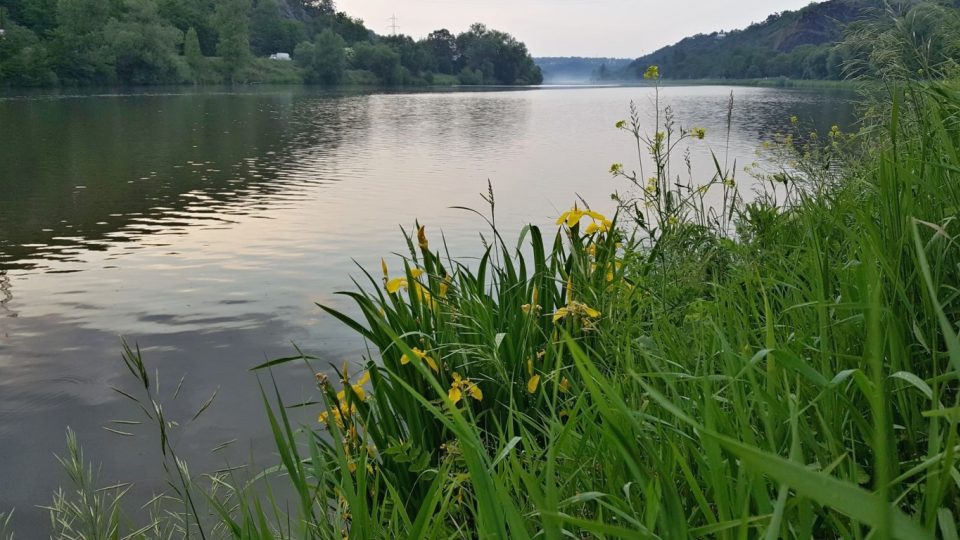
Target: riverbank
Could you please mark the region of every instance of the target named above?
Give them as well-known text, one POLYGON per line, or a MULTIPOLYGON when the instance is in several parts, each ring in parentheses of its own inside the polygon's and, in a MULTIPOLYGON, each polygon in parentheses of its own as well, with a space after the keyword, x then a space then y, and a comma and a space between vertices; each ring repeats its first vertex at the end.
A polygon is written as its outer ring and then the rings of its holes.
MULTIPOLYGON (((659 133, 637 115, 616 125, 658 164, 644 175, 638 164, 612 164, 610 172, 637 188, 620 196, 621 213, 605 216, 577 204, 558 217, 556 229, 527 228, 517 239, 486 233, 489 250, 479 262, 450 259, 430 220, 410 231, 406 259, 387 258, 349 293, 362 315, 356 320, 331 307, 324 309, 370 342, 373 355, 318 379, 317 423, 299 429, 287 418, 287 404, 271 387, 266 370, 315 359, 307 355, 269 362, 258 368, 281 465, 265 473, 290 489, 267 492, 254 474, 231 472, 192 480, 171 446, 162 442, 164 459, 181 499, 178 527, 210 528, 213 522, 236 536, 407 537, 561 538, 565 534, 622 537, 858 537, 869 533, 904 538, 948 536, 957 519, 957 376, 960 369, 960 302, 953 289, 960 279, 956 210, 959 206, 960 95, 955 87, 915 87, 874 106, 874 122, 857 135, 835 129, 811 137, 800 119, 767 150, 783 159, 785 168, 760 175, 768 189, 757 198, 743 196, 736 170, 721 163, 706 178, 677 183, 668 172, 673 142, 723 136, 696 128, 659 133)), ((127 365, 142 385, 133 396, 149 411, 155 410, 149 357, 128 349, 127 365)), ((54 515, 71 517, 68 491, 54 515)))

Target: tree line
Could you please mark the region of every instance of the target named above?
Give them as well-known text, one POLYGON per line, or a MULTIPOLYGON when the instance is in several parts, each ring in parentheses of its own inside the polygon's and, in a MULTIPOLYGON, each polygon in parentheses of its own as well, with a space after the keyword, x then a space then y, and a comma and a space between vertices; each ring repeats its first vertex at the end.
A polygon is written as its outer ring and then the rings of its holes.
POLYGON ((524 44, 509 34, 475 24, 459 35, 442 28, 419 40, 404 35, 380 36, 366 27, 362 21, 336 9, 332 0, 0 0, 0 85, 13 86, 136 85, 247 82, 410 85, 419 84, 540 84, 543 77, 524 44), (268 59, 274 53, 291 53, 293 63, 268 59))
POLYGON ((932 65, 942 65, 949 60, 958 61, 960 45, 960 1, 907 0, 891 3, 868 0, 834 0, 808 6, 800 10, 772 14, 764 21, 742 30, 695 35, 638 59, 624 69, 599 74, 602 79, 641 79, 648 65, 658 65, 668 79, 752 79, 769 78, 838 80, 853 76, 880 76, 891 65, 909 64, 915 70, 925 70, 932 65), (915 51, 912 58, 884 59, 881 51, 915 51))

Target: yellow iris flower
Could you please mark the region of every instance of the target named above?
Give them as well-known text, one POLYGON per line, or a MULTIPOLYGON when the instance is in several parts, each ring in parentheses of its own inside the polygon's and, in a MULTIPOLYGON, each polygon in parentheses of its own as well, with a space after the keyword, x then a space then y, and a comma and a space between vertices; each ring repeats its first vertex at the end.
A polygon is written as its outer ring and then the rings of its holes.
MULTIPOLYGON (((430 369, 436 373, 439 373, 439 367, 436 361, 425 352, 418 348, 412 348, 412 351, 416 358, 423 361, 428 365, 430 369)), ((401 365, 406 365, 412 361, 408 355, 404 354, 401 358, 401 365)))
POLYGON ((589 210, 582 210, 575 204, 572 209, 562 214, 556 221, 557 225, 565 225, 571 229, 579 224, 582 219, 586 217, 591 219, 592 223, 587 226, 586 231, 587 234, 593 234, 597 232, 608 232, 612 226, 612 222, 600 213, 589 210))
MULTIPOLYGON (((385 286, 386 289, 389 294, 394 294, 402 289, 406 289, 409 287, 409 283, 406 277, 400 277, 392 279, 386 281, 385 286)), ((415 279, 417 279, 424 274, 424 270, 417 268, 411 269, 411 276, 415 279)), ((382 267, 385 273, 385 279, 387 279, 386 269, 386 264, 382 262, 382 267)))
POLYGON ((541 378, 539 374, 534 374, 528 381, 527 385, 527 389, 528 393, 533 394, 536 392, 541 378))
POLYGON ((587 318, 597 318, 601 316, 601 312, 582 303, 574 301, 571 301, 565 306, 558 309, 554 314, 553 321, 557 322, 569 316, 579 316, 587 318))
MULTIPOLYGON (((357 405, 348 403, 345 389, 341 390, 336 395, 338 402, 337 406, 331 410, 322 412, 318 417, 318 422, 329 424, 331 416, 336 424, 341 430, 346 428, 344 420, 357 413, 357 405)), ((348 379, 345 383, 350 385, 354 393, 361 401, 365 401, 367 396, 363 385, 367 384, 371 379, 368 371, 355 383, 350 383, 348 379)), ((351 426, 351 429, 356 429, 351 426)))
POLYGON ((477 384, 468 379, 464 379, 459 373, 454 372, 452 375, 453 379, 450 389, 448 393, 448 398, 455 404, 462 400, 465 393, 477 401, 482 401, 483 397, 483 393, 477 384))

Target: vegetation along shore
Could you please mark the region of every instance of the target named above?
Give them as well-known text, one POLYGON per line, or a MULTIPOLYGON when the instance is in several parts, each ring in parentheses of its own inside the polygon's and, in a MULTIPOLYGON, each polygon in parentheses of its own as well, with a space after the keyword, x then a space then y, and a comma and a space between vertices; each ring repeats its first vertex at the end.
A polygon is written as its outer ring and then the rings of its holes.
MULTIPOLYGON (((866 73, 858 130, 811 131, 799 117, 762 144, 773 166, 751 170, 755 192, 744 190, 743 171, 717 151, 710 171, 691 171, 681 149, 723 149, 725 133, 685 124, 661 97, 662 67, 646 66, 641 76, 655 88, 652 119, 634 108, 611 126, 636 145, 636 153, 608 167, 620 184, 615 213, 605 215, 574 200, 550 228, 530 226, 507 238, 497 229, 495 192, 484 194, 489 228, 480 260, 459 259, 443 244, 439 224, 425 216, 397 240, 404 257, 385 255, 379 268, 365 269, 347 295, 355 304, 357 316, 320 306, 369 343, 369 353, 327 375, 308 351, 258 365, 262 400, 275 445, 276 465, 259 472, 227 470, 199 476, 181 459, 171 438, 179 420, 166 417, 147 356, 130 344, 123 358, 137 385, 123 392, 159 434, 155 466, 165 469, 171 489, 149 501, 135 501, 146 517, 124 511, 125 486, 100 486, 72 431, 62 462, 72 484, 54 495, 50 510, 55 538, 546 538, 844 538, 957 539, 960 514, 960 220, 960 95, 953 16, 944 11, 930 35, 944 38, 938 47, 917 48, 908 15, 870 30, 875 39, 848 66, 860 78, 866 73), (271 382, 270 371, 305 363, 316 376, 317 400, 292 403, 271 382), (315 421, 300 426, 288 416, 292 408, 315 411, 315 421)), ((332 30, 323 30, 298 56, 343 48, 332 30)))

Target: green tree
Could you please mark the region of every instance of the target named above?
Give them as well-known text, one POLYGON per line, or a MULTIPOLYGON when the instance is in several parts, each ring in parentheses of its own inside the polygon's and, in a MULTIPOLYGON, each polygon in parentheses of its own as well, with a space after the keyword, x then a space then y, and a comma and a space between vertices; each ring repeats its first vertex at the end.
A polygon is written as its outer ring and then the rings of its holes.
POLYGON ((143 85, 182 82, 186 77, 187 69, 184 61, 177 52, 183 41, 183 32, 159 18, 155 0, 124 0, 124 11, 121 17, 112 19, 106 25, 104 31, 105 42, 113 57, 113 63, 118 81, 125 84, 143 85))
POLYGON ((403 75, 401 68, 400 55, 386 44, 375 44, 367 42, 360 42, 355 45, 353 62, 355 67, 372 72, 383 84, 392 85, 400 83, 403 75))
POLYGON ((445 29, 441 29, 430 33, 424 41, 423 44, 427 51, 431 55, 432 68, 439 73, 448 74, 456 74, 459 70, 458 62, 460 58, 456 37, 452 33, 445 29))
POLYGON ((340 84, 344 76, 347 62, 345 49, 347 44, 344 39, 330 30, 325 30, 315 37, 314 43, 304 42, 297 46, 294 52, 294 58, 297 64, 305 70, 305 82, 314 83, 332 85, 340 84))
POLYGON ((184 55, 191 67, 195 68, 202 62, 203 54, 199 42, 197 31, 192 27, 190 27, 187 32, 184 39, 184 55))
POLYGON ((159 16, 185 33, 191 28, 195 29, 202 52, 206 56, 212 56, 216 55, 217 31, 214 27, 214 0, 158 0, 159 16))
POLYGON ((485 25, 478 23, 471 26, 469 30, 457 36, 457 48, 462 55, 461 64, 483 74, 484 83, 515 84, 541 84, 543 77, 540 68, 536 66, 525 45, 509 34, 495 30, 488 29, 485 25))
POLYGON ((0 39, 0 84, 16 86, 38 86, 52 84, 56 81, 56 76, 51 69, 49 55, 45 46, 34 32, 27 28, 8 21, 4 27, 6 31, 0 39))
POLYGON ((92 83, 106 84, 115 82, 115 72, 112 64, 113 60, 104 36, 104 25, 116 12, 114 3, 101 0, 59 0, 57 6, 57 26, 54 30, 53 43, 51 49, 55 71, 61 80, 77 84, 92 83))
POLYGON ((228 79, 233 80, 237 74, 248 62, 250 58, 250 34, 248 13, 250 9, 250 0, 220 0, 217 5, 214 16, 214 23, 219 37, 217 47, 217 52, 222 59, 224 72, 228 79))
POLYGON ((254 53, 263 56, 278 52, 291 52, 296 44, 301 41, 304 35, 301 23, 283 18, 277 0, 259 0, 252 13, 250 22, 251 28, 250 46, 254 53))

